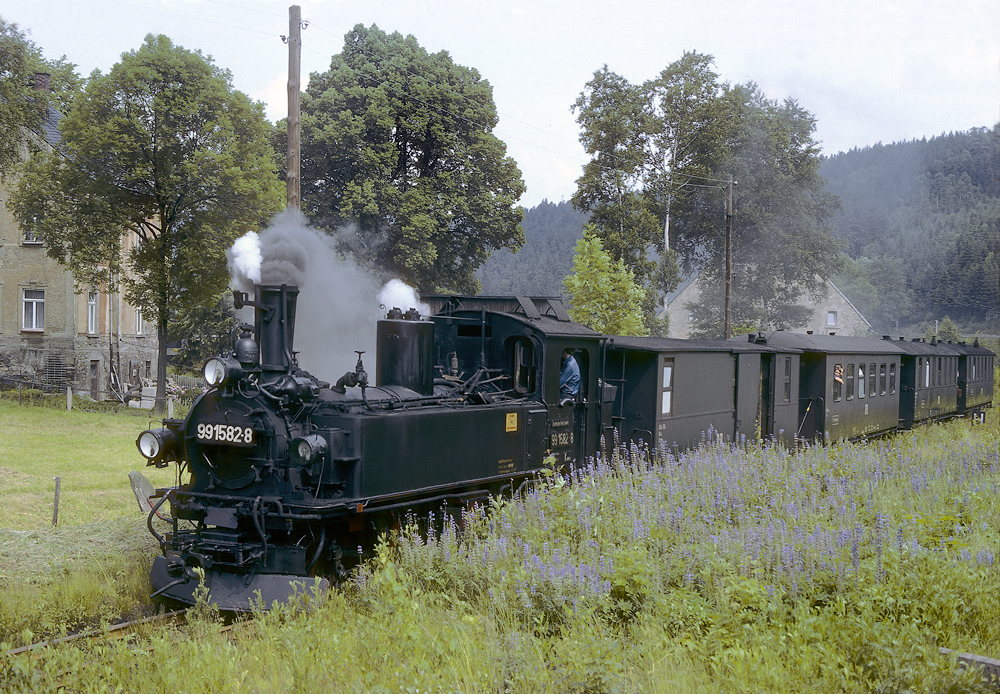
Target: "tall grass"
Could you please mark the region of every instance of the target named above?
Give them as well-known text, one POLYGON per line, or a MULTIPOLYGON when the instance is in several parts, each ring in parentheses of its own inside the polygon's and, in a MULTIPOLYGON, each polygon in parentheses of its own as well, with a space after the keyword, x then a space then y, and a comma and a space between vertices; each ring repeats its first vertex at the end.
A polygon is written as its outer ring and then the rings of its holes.
POLYGON ((870 444, 841 444, 793 452, 774 446, 729 445, 709 436, 699 450, 683 455, 624 446, 568 477, 550 472, 520 498, 470 510, 459 524, 446 516, 428 536, 410 526, 385 540, 351 580, 320 601, 305 596, 300 603, 260 615, 251 627, 223 635, 207 609, 187 634, 161 631, 133 644, 58 647, 34 661, 7 659, 0 664, 0 686, 13 690, 244 692, 249 691, 460 692, 672 692, 678 691, 943 692, 977 691, 983 687, 975 673, 958 669, 939 647, 1000 657, 1000 567, 995 560, 1000 542, 1000 421, 992 410, 984 426, 963 421, 927 427, 870 444))
POLYGON ((152 609, 148 596, 148 567, 158 549, 145 528, 145 515, 140 512, 126 475, 133 469, 142 469, 158 487, 173 483, 172 471, 147 469, 134 444, 137 434, 149 424, 149 416, 100 413, 31 406, 0 400, 0 641, 16 646, 131 615, 136 610, 152 609), (52 527, 55 477, 61 477, 58 526, 52 527))

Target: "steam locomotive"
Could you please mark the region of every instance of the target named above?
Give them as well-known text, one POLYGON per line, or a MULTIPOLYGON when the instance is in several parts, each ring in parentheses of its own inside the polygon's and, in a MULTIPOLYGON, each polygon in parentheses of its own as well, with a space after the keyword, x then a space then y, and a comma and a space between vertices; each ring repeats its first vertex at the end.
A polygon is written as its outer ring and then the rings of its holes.
POLYGON ((912 343, 908 353, 897 341, 759 334, 729 342, 609 337, 573 322, 558 299, 519 297, 432 297, 432 316, 394 308, 378 323, 374 384, 359 351, 356 366, 331 385, 300 369, 293 346, 298 288, 288 285, 256 286, 254 297, 235 291, 236 308, 253 307, 255 324, 241 324, 232 353, 208 360, 203 375, 210 389, 194 403, 186 419, 163 419, 163 427, 141 432, 136 445, 150 466, 177 465, 178 485, 152 492, 148 528, 163 550, 150 571, 155 596, 192 605, 201 580, 221 610, 243 611, 285 600, 297 591, 323 590, 359 559, 360 550, 411 511, 452 510, 515 490, 545 466, 569 467, 586 460, 615 436, 675 450, 695 445, 710 431, 730 439, 755 438, 832 440, 866 435, 949 414, 979 413, 992 402, 993 353, 981 348, 912 343), (562 351, 571 350, 581 372, 579 393, 570 399, 559 393, 562 351), (944 394, 947 405, 910 409, 908 421, 899 418, 901 403, 944 394), (932 374, 964 373, 973 367, 961 384, 932 374), (940 390, 907 391, 907 380, 923 383, 940 390), (170 532, 159 531, 156 516, 169 520, 170 532), (851 395, 842 372, 850 363, 851 395))

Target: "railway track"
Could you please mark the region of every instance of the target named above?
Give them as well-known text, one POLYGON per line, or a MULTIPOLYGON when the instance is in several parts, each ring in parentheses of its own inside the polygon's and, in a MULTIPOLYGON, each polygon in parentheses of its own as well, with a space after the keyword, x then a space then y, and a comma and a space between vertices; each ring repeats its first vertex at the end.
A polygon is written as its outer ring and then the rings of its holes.
POLYGON ((56 639, 46 640, 10 650, 5 653, 5 657, 21 655, 30 655, 49 647, 79 641, 86 641, 99 639, 112 640, 118 640, 126 638, 133 634, 141 627, 153 624, 161 624, 165 626, 181 625, 185 623, 187 610, 183 609, 171 612, 118 623, 106 629, 91 629, 56 639))

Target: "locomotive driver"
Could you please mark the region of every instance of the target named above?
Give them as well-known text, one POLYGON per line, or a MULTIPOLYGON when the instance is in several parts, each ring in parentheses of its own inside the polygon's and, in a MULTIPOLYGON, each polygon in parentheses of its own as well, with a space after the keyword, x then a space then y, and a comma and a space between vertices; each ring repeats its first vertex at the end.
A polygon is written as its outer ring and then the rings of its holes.
POLYGON ((562 351, 560 379, 560 394, 561 404, 565 404, 565 400, 575 400, 579 394, 580 386, 580 370, 572 349, 567 348, 562 351))

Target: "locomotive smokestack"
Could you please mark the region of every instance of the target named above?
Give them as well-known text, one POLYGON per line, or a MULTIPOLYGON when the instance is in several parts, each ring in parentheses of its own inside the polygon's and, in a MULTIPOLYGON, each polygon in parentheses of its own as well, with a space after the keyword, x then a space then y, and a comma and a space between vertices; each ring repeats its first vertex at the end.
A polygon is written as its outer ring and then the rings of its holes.
POLYGON ((295 362, 293 348, 295 312, 299 290, 296 286, 284 285, 257 285, 256 290, 256 303, 259 307, 256 316, 255 327, 260 350, 261 369, 265 372, 273 372, 290 373, 295 362))

